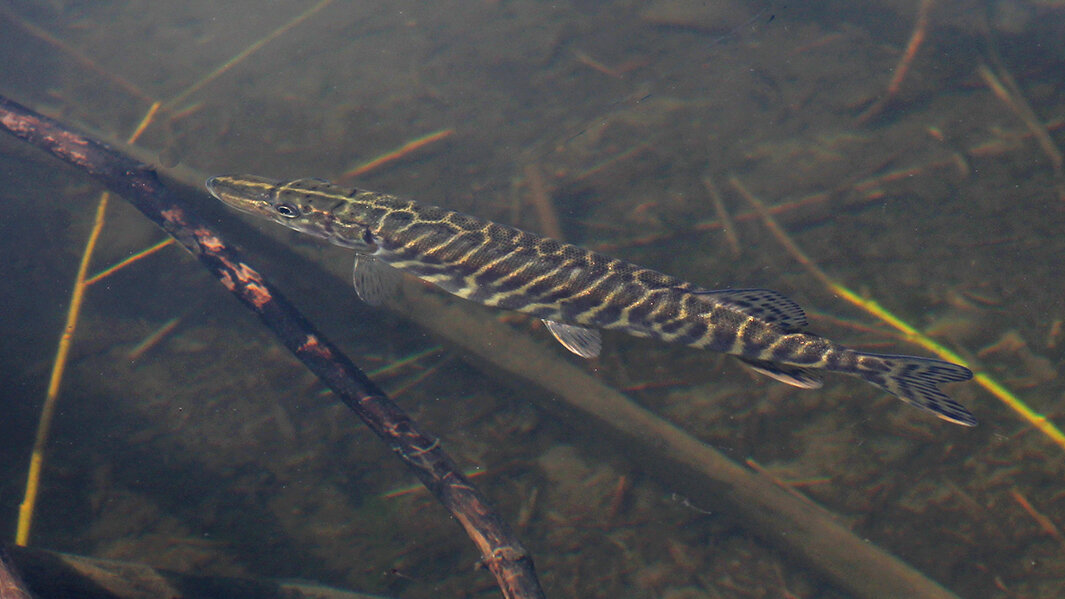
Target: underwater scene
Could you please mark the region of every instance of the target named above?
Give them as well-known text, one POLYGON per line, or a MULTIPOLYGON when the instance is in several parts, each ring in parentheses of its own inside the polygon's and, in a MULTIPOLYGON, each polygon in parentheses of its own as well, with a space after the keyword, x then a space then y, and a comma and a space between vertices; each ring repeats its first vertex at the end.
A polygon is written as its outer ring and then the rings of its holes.
POLYGON ((243 0, 224 2, 14 0, 0 4, 0 130, 0 186, 0 597, 662 598, 1037 598, 1065 596, 1065 71, 1065 3, 1060 0, 804 0, 441 1, 243 0), (144 165, 124 174, 156 176, 199 226, 162 228, 96 177, 38 148, 64 139, 53 134, 27 143, 18 105, 90 137, 144 165), (268 316, 275 292, 299 331, 317 331, 295 348, 268 316), (194 244, 240 251, 228 278, 211 269, 194 244), (327 373, 348 359, 370 379, 349 393, 327 373), (378 420, 369 410, 390 399, 399 407, 378 420), (498 516, 499 539, 476 525, 498 516))

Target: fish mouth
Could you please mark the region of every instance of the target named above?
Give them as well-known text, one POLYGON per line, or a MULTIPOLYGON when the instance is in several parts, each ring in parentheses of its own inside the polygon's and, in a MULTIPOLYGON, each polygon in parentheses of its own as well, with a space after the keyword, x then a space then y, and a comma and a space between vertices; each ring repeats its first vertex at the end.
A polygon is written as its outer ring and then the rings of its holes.
POLYGON ((220 177, 210 177, 205 181, 205 186, 210 193, 217 198, 221 199, 218 192, 217 187, 220 177))
POLYGON ((241 196, 236 185, 233 182, 235 177, 225 176, 212 176, 206 180, 205 186, 211 195, 229 205, 236 206, 235 199, 241 196))
POLYGON ((260 177, 237 175, 221 175, 208 178, 205 183, 206 189, 217 199, 229 206, 240 211, 260 214, 268 216, 273 216, 269 206, 271 194, 276 186, 276 181, 260 177))
POLYGON ((238 176, 221 175, 211 177, 206 180, 205 186, 210 193, 216 198, 228 204, 233 205, 234 201, 241 198, 246 198, 250 196, 248 186, 241 184, 242 178, 238 176))

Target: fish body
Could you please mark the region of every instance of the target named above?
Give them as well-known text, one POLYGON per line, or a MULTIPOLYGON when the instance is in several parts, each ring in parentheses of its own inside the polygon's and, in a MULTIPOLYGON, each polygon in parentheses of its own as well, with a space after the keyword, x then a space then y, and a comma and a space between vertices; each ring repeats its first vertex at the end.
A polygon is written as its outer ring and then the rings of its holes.
POLYGON ((965 367, 936 359, 858 352, 803 330, 807 323, 801 306, 775 291, 760 289, 712 290, 605 255, 466 214, 371 191, 348 189, 314 178, 282 182, 244 175, 212 177, 206 184, 210 192, 226 204, 356 251, 355 284, 360 297, 379 304, 381 264, 413 275, 462 298, 492 307, 521 312, 543 319, 549 330, 568 349, 587 358, 600 353, 599 329, 609 329, 734 355, 757 371, 796 386, 810 388, 822 386, 815 370, 856 375, 907 402, 949 421, 971 427, 977 422, 970 412, 938 390, 938 383, 968 380, 973 374, 965 367))

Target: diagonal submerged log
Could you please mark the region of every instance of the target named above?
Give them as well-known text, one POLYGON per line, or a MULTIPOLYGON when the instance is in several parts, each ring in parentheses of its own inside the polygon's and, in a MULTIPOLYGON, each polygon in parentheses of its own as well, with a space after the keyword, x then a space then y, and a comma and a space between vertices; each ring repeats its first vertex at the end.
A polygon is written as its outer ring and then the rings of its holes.
POLYGON ((434 438, 419 429, 417 425, 378 388, 363 372, 306 320, 299 311, 206 221, 167 187, 151 167, 0 95, 0 128, 83 170, 112 191, 126 199, 191 252, 228 289, 276 334, 277 338, 403 459, 430 491, 452 513, 481 551, 482 558, 507 598, 531 599, 544 597, 530 557, 503 519, 494 512, 485 497, 471 484, 434 438))

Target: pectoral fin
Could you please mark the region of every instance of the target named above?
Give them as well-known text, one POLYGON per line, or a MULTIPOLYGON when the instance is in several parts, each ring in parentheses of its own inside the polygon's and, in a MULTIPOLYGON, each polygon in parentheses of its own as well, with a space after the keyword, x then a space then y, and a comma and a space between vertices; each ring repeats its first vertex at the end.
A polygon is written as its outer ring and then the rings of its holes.
POLYGON ((739 357, 737 358, 758 373, 763 374, 781 382, 802 388, 811 389, 820 388, 823 383, 819 377, 806 369, 795 366, 748 358, 739 357))
POLYGON ((599 331, 592 329, 566 324, 544 319, 543 323, 556 339, 565 347, 572 352, 584 358, 594 358, 600 354, 602 343, 599 331))
POLYGON ((371 255, 357 253, 353 269, 353 282, 356 292, 361 300, 372 306, 378 306, 395 297, 398 293, 401 277, 399 272, 371 255))

